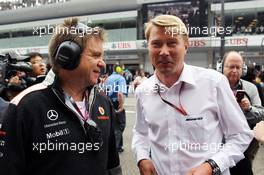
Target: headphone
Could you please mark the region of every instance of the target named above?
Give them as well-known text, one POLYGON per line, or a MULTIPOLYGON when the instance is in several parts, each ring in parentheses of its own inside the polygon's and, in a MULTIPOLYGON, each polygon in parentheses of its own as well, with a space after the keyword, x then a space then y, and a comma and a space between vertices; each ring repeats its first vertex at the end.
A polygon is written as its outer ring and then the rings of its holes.
POLYGON ((58 45, 57 49, 56 49, 54 54, 55 62, 62 68, 68 70, 73 70, 78 67, 80 60, 80 56, 82 52, 82 49, 80 45, 74 41, 76 37, 80 36, 77 34, 85 34, 88 30, 89 32, 90 28, 84 24, 80 23, 79 23, 75 26, 73 26, 71 27, 72 28, 68 28, 71 32, 73 27, 76 28, 75 29, 77 36, 69 40, 64 41, 58 45))

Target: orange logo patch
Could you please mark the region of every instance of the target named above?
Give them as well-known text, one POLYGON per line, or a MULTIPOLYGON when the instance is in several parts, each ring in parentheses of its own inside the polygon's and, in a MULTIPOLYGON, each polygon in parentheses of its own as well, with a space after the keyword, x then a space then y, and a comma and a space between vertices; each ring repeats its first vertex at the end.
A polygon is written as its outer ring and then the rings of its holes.
POLYGON ((98 107, 98 109, 101 115, 104 115, 105 113, 105 112, 104 108, 100 107, 98 107))

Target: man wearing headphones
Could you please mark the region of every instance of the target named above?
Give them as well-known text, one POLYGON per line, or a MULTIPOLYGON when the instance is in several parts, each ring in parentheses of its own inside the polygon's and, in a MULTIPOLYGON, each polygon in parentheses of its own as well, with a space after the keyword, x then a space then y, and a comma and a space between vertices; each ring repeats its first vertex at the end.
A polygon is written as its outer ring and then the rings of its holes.
MULTIPOLYGON (((264 118, 264 109, 261 105, 261 102, 257 88, 254 84, 247 81, 240 79, 243 73, 246 69, 242 56, 238 52, 234 51, 230 51, 224 55, 222 65, 223 73, 227 78, 229 82, 230 86, 236 97, 237 101, 241 108, 244 113, 248 123, 248 124, 252 130, 256 124, 262 119, 264 118)), ((254 139, 244 154, 245 158, 238 162, 236 166, 230 169, 231 175, 253 175, 252 166, 252 162, 256 154, 259 147, 258 142, 254 139)))
POLYGON ((48 74, 44 82, 32 86, 25 90, 12 101, 7 110, 0 133, 0 170, 1 174, 10 175, 23 175, 27 174, 42 175, 46 174, 69 175, 75 174, 82 175, 122 175, 118 154, 115 148, 114 124, 113 119, 115 114, 110 101, 106 96, 100 93, 96 86, 100 73, 100 69, 104 67, 103 53, 104 31, 99 28, 90 28, 83 24, 78 23, 78 19, 74 18, 65 20, 63 24, 57 26, 56 31, 51 38, 49 46, 49 53, 52 69, 48 74))

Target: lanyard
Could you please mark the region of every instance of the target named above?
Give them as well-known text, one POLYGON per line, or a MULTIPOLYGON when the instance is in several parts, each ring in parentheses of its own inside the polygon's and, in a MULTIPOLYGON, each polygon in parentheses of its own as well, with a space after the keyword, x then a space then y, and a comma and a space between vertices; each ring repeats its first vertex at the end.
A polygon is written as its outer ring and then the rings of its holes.
POLYGON ((179 94, 179 102, 180 106, 178 107, 170 102, 166 100, 161 96, 160 91, 160 87, 157 83, 156 85, 158 88, 158 93, 162 101, 172 107, 183 115, 186 116, 188 115, 186 111, 184 109, 181 103, 181 97, 180 99, 181 92, 183 88, 183 84, 184 86, 183 82, 180 87, 179 94))
POLYGON ((73 106, 77 111, 80 115, 84 121, 87 121, 89 117, 89 112, 88 114, 89 109, 89 105, 87 101, 88 93, 86 90, 84 97, 85 99, 85 114, 83 115, 80 109, 76 103, 72 98, 70 98, 70 102, 71 102, 73 106))
POLYGON ((95 95, 96 87, 94 87, 89 90, 87 89, 85 92, 85 106, 87 114, 87 116, 86 116, 86 112, 85 115, 86 117, 84 117, 81 112, 79 108, 70 95, 68 95, 65 91, 64 93, 66 101, 67 102, 65 102, 67 106, 74 110, 74 111, 78 113, 79 117, 83 118, 85 122, 86 121, 87 121, 87 119, 85 120, 85 118, 89 117, 87 118, 89 118, 90 112, 91 109, 95 99, 95 95))
POLYGON ((72 104, 77 111, 82 117, 83 120, 86 121, 87 121, 87 120, 89 117, 89 115, 86 108, 85 107, 85 111, 84 116, 82 113, 80 109, 76 103, 77 102, 71 101, 72 104))

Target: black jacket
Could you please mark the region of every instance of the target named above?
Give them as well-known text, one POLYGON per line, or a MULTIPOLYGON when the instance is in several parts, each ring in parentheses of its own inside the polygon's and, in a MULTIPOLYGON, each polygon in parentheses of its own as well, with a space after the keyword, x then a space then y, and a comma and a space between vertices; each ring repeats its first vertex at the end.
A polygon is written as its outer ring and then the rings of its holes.
POLYGON ((29 174, 38 175, 45 175, 49 174, 56 175, 103 175, 122 174, 120 166, 118 154, 115 148, 115 142, 113 121, 114 113, 112 106, 107 97, 99 93, 97 89, 93 87, 94 97, 89 113, 91 117, 102 131, 103 143, 102 148, 97 144, 93 144, 84 129, 82 122, 74 110, 66 105, 64 95, 56 80, 55 82, 47 86, 44 82, 31 87, 16 97, 10 104, 4 117, 2 128, 0 128, 0 174, 7 175, 25 175, 29 174))

